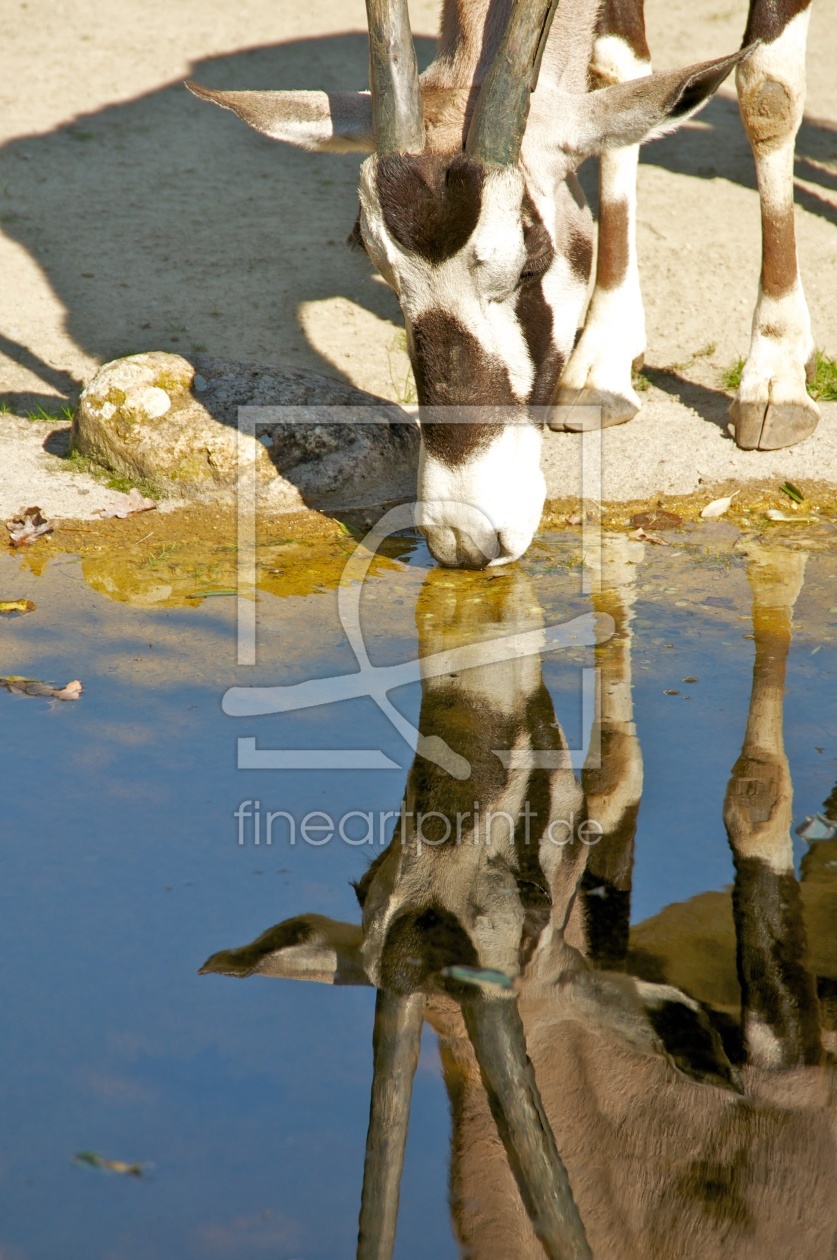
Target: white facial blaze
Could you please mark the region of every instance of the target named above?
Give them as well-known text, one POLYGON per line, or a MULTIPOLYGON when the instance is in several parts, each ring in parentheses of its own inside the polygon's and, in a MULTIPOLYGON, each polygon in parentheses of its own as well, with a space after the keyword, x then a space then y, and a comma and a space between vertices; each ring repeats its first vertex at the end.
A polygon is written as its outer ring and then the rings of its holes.
POLYGON ((419 466, 417 525, 433 537, 434 552, 442 563, 455 563, 457 536, 462 533, 488 558, 491 565, 503 564, 519 558, 527 548, 538 526, 545 497, 545 481, 540 466, 541 432, 532 425, 510 425, 497 427, 497 434, 486 448, 459 465, 451 465, 429 454, 422 448, 419 466))
MULTIPOLYGON (((441 311, 454 319, 480 344, 486 356, 503 366, 518 402, 525 404, 533 389, 536 371, 515 306, 526 256, 521 211, 525 182, 518 168, 490 169, 484 181, 478 222, 466 245, 453 256, 436 265, 399 245, 388 232, 375 185, 375 158, 371 158, 361 168, 360 192, 363 236, 371 258, 398 295, 409 329, 428 312, 441 311)), ((458 537, 464 534, 496 565, 516 559, 526 550, 537 527, 545 495, 545 484, 540 468, 541 435, 532 425, 499 425, 485 447, 454 466, 422 451, 419 472, 417 523, 430 536, 434 554, 444 563, 457 564, 458 537)))

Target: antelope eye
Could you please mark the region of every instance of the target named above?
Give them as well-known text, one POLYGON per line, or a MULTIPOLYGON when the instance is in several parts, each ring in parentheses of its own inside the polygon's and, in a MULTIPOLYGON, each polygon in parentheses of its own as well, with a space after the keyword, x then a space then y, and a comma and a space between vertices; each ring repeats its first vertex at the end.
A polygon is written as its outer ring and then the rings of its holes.
POLYGON ((549 252, 545 251, 533 257, 528 257, 521 272, 521 281, 526 281, 536 279, 543 275, 549 268, 553 260, 553 255, 551 249, 549 252))

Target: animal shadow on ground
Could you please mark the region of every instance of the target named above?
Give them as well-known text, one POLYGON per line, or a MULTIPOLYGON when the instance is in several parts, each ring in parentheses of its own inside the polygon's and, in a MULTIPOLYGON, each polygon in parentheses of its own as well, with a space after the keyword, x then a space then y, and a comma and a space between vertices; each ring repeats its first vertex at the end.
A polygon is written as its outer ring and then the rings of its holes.
MULTIPOLYGON (((151 349, 209 353, 228 359, 273 362, 342 375, 307 343, 297 315, 300 303, 342 296, 387 320, 401 321, 396 299, 382 284, 372 282, 369 262, 345 244, 357 214, 357 176, 361 155, 319 155, 293 150, 252 132, 236 118, 195 99, 178 80, 142 96, 79 117, 49 133, 16 139, 0 149, 0 229, 29 252, 65 309, 65 329, 81 349, 102 360, 151 349)), ((365 87, 368 76, 367 36, 357 32, 252 49, 198 61, 186 75, 215 88, 353 89, 365 87)), ((46 385, 72 400, 83 383, 46 363, 28 345, 0 337, 1 352, 35 372, 46 385)), ((0 393, 9 408, 55 407, 55 395, 0 393)), ((432 60, 434 40, 416 40, 421 66, 432 60)))
MULTIPOLYGON (((289 149, 248 130, 234 117, 195 100, 177 80, 144 95, 79 117, 47 134, 16 139, 0 150, 0 227, 35 259, 66 312, 66 330, 82 350, 101 360, 152 349, 213 354, 224 358, 285 364, 342 375, 306 341, 299 319, 300 304, 342 296, 382 319, 400 323, 397 301, 389 290, 371 279, 368 261, 344 244, 356 216, 359 155, 323 156, 289 149)), ((320 88, 334 90, 363 86, 367 79, 367 38, 358 32, 256 48, 198 61, 189 76, 215 88, 320 88)), ((700 177, 721 178, 754 188, 753 163, 734 100, 716 98, 701 116, 702 127, 654 143, 643 150, 643 161, 700 177)), ((798 168, 806 183, 833 189, 837 178, 820 166, 837 154, 837 130, 824 123, 806 118, 800 134, 798 168)), ((71 401, 83 384, 20 343, 3 336, 0 350, 71 401)), ((54 394, 4 393, 0 400, 12 409, 55 404, 54 394)), ((837 211, 809 188, 796 190, 800 205, 835 222, 837 211)), ((421 67, 433 59, 434 41, 420 37, 416 42, 421 67)), ((589 162, 582 172, 584 185, 593 192, 595 168, 589 162)), ((677 389, 685 397, 686 382, 676 381, 677 389)))

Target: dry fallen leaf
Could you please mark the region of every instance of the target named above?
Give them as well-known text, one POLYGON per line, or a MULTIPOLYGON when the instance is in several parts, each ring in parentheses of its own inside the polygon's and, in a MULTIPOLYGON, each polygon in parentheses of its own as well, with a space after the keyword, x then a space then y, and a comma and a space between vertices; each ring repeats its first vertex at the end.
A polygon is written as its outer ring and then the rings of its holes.
POLYGON ((32 601, 25 599, 0 601, 0 614, 7 614, 18 613, 22 614, 34 611, 36 606, 32 601))
POLYGON ((57 688, 53 685, 33 679, 17 676, 0 677, 0 685, 11 693, 30 696, 38 696, 65 701, 74 701, 79 698, 83 690, 81 682, 77 680, 71 681, 62 688, 57 688))
POLYGON ((630 534, 631 538, 641 541, 647 541, 653 544, 664 546, 671 546, 671 543, 657 534, 646 532, 641 526, 630 534))
POLYGON ((21 511, 19 516, 5 523, 9 533, 11 545, 17 548, 32 542, 39 537, 53 532, 53 527, 43 515, 39 507, 33 506, 21 511))
POLYGON ((713 519, 723 516, 728 510, 735 495, 739 491, 735 491, 732 495, 714 500, 705 506, 699 515, 704 519, 713 519))
POLYGON ((145 498, 136 487, 132 487, 129 493, 120 497, 122 501, 114 507, 97 509, 97 514, 104 519, 116 518, 125 519, 135 514, 155 509, 157 505, 156 501, 145 498))

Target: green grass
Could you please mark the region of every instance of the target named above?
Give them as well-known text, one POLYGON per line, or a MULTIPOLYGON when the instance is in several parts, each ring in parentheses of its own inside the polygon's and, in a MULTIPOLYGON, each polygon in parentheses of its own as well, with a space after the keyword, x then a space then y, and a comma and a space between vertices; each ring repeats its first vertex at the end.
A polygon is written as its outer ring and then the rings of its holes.
POLYGON ((808 386, 809 394, 817 401, 837 401, 837 361, 818 349, 816 357, 816 368, 813 380, 808 386))
POLYGON ((740 384, 745 361, 744 357, 739 357, 733 364, 722 370, 720 377, 720 381, 725 390, 731 393, 737 392, 740 384))
POLYGON ((71 423, 74 415, 74 406, 64 405, 53 411, 45 409, 42 405, 27 411, 16 409, 3 400, 0 404, 0 415, 9 415, 22 418, 32 422, 46 422, 53 423, 58 422, 71 423))
MULTIPOLYGON (((809 395, 816 401, 837 401, 837 361, 820 349, 816 353, 816 366, 813 378, 807 385, 809 395)), ((720 379, 723 386, 729 393, 735 393, 739 388, 745 360, 740 357, 731 365, 722 371, 720 379)))
POLYGON ((127 494, 134 486, 144 497, 158 499, 163 497, 159 486, 150 479, 131 477, 115 474, 89 457, 71 448, 65 462, 66 471, 86 473, 109 488, 127 494))
MULTIPOLYGON (((396 399, 402 406, 417 403, 417 395, 412 370, 409 365, 402 380, 396 378, 396 373, 392 358, 392 351, 407 353, 406 331, 402 330, 396 334, 387 350, 390 379, 396 399)), ((397 376, 400 378, 400 371, 397 376)))
POLYGON ((33 410, 23 413, 25 419, 38 422, 51 422, 62 421, 66 423, 71 423, 74 415, 74 407, 66 405, 54 411, 50 411, 41 406, 39 406, 33 410))
POLYGON ((117 474, 110 474, 104 469, 107 488, 124 493, 129 493, 131 489, 135 488, 146 498, 158 499, 162 496, 158 485, 151 480, 146 478, 127 477, 117 474))

